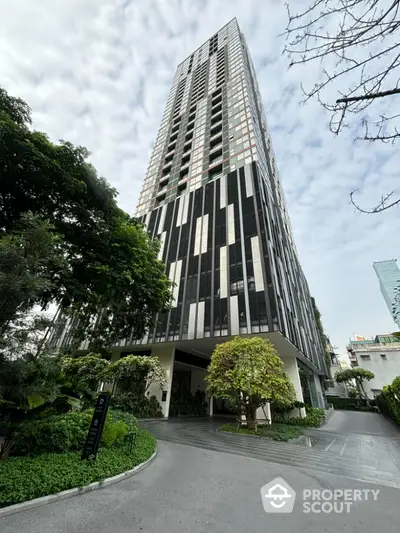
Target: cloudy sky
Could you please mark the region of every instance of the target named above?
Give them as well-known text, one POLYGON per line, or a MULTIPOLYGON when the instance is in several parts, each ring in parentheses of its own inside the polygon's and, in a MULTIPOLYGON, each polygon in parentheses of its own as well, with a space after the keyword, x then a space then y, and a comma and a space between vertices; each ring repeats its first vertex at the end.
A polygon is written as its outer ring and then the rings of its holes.
MULTIPOLYGON (((354 128, 335 138, 328 130, 328 113, 314 101, 302 107, 300 82, 318 81, 319 64, 287 70, 288 59, 281 54, 285 40, 278 36, 285 29, 287 17, 282 0, 58 0, 1 0, 2 23, 0 29, 0 83, 13 95, 23 97, 32 108, 34 128, 47 132, 54 141, 61 138, 86 146, 92 151, 92 163, 118 189, 120 206, 133 213, 176 66, 224 24, 236 15, 249 46, 257 73, 301 262, 322 315, 324 327, 342 354, 349 337, 354 333, 370 336, 390 331, 395 327, 384 304, 372 266, 373 261, 399 257, 400 219, 398 208, 372 217, 358 213, 349 203, 349 192, 360 187, 360 202, 369 207, 384 192, 389 192, 397 187, 400 158, 398 150, 391 145, 353 142, 354 128)), ((306 6, 307 2, 296 0, 296 7, 306 6)))

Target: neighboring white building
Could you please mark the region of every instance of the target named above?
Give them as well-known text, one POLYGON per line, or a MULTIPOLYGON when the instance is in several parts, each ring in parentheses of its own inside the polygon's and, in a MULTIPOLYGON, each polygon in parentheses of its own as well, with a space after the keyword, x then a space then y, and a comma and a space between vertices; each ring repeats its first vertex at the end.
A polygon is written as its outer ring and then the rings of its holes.
POLYGON ((364 388, 369 398, 373 398, 380 393, 383 387, 391 384, 394 378, 400 375, 400 340, 389 333, 385 335, 378 335, 372 340, 351 341, 347 348, 351 356, 352 366, 356 366, 369 370, 375 374, 374 380, 364 382, 364 388))
POLYGON ((327 349, 329 353, 331 359, 330 374, 330 379, 326 380, 326 384, 327 388, 325 392, 326 396, 347 397, 347 388, 345 383, 336 384, 335 377, 336 373, 341 371, 345 369, 348 365, 344 362, 340 360, 338 356, 335 352, 333 347, 328 337, 326 337, 327 345, 327 349))

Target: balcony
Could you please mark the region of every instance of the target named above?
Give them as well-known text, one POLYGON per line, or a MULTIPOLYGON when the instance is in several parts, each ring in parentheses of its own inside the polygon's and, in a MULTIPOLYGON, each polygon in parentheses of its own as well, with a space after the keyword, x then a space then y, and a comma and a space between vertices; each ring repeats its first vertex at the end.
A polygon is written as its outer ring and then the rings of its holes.
POLYGON ((216 137, 222 133, 222 122, 221 122, 218 124, 214 125, 210 131, 210 141, 211 141, 216 137))

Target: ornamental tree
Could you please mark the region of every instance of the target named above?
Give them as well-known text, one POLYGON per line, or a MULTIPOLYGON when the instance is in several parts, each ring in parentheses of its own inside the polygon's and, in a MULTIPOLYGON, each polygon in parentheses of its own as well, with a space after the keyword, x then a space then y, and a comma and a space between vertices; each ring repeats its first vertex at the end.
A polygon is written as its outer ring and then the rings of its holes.
POLYGON ((99 388, 101 381, 105 380, 110 363, 99 354, 95 353, 90 353, 86 355, 73 357, 66 356, 61 359, 61 368, 64 376, 65 382, 64 386, 71 395, 75 395, 92 403, 94 396, 99 388))
POLYGON ((350 383, 355 382, 358 391, 360 396, 364 398, 368 401, 368 397, 366 393, 363 385, 364 381, 369 381, 375 378, 375 374, 372 372, 363 368, 358 367, 354 367, 340 371, 335 374, 335 379, 337 383, 350 383))
POLYGON ((248 338, 242 337, 237 337, 232 340, 217 345, 212 355, 206 378, 209 392, 216 397, 228 400, 240 415, 245 414, 247 427, 255 430, 257 425, 256 414, 257 408, 264 405, 268 402, 278 402, 282 405, 290 405, 296 400, 294 387, 284 369, 283 363, 274 347, 270 342, 259 337, 248 338))
POLYGON ((161 389, 167 378, 166 370, 161 365, 159 359, 155 357, 128 355, 111 364, 107 373, 107 379, 114 382, 115 385, 120 392, 128 393, 132 392, 145 395, 152 383, 159 383, 161 389))

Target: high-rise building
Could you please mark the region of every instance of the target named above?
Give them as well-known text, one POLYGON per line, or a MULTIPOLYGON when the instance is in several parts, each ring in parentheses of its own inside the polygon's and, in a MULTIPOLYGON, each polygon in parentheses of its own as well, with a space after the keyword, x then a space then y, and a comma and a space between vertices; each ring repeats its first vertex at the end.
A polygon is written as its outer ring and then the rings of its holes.
POLYGON ((374 262, 373 267, 380 283, 380 289, 389 311, 393 319, 400 329, 400 270, 397 264, 397 260, 393 259, 389 260, 374 262))
POLYGON ((323 406, 322 379, 326 372, 323 347, 317 329, 307 282, 299 262, 255 72, 244 37, 240 31, 237 20, 233 19, 181 63, 177 68, 138 203, 136 213, 153 237, 161 241, 159 257, 165 264, 168 275, 174 282, 172 309, 158 319, 157 325, 140 341, 125 339, 122 345, 115 348, 115 356, 145 350, 159 356, 171 376, 163 394, 153 391, 161 398, 164 415, 168 415, 172 384, 179 374, 192 392, 204 388, 204 373, 214 346, 236 335, 259 335, 270 339, 277 349, 294 384, 299 400, 303 399, 302 387, 304 383, 315 405, 323 406), (191 372, 190 377, 182 378, 183 372, 191 372))

